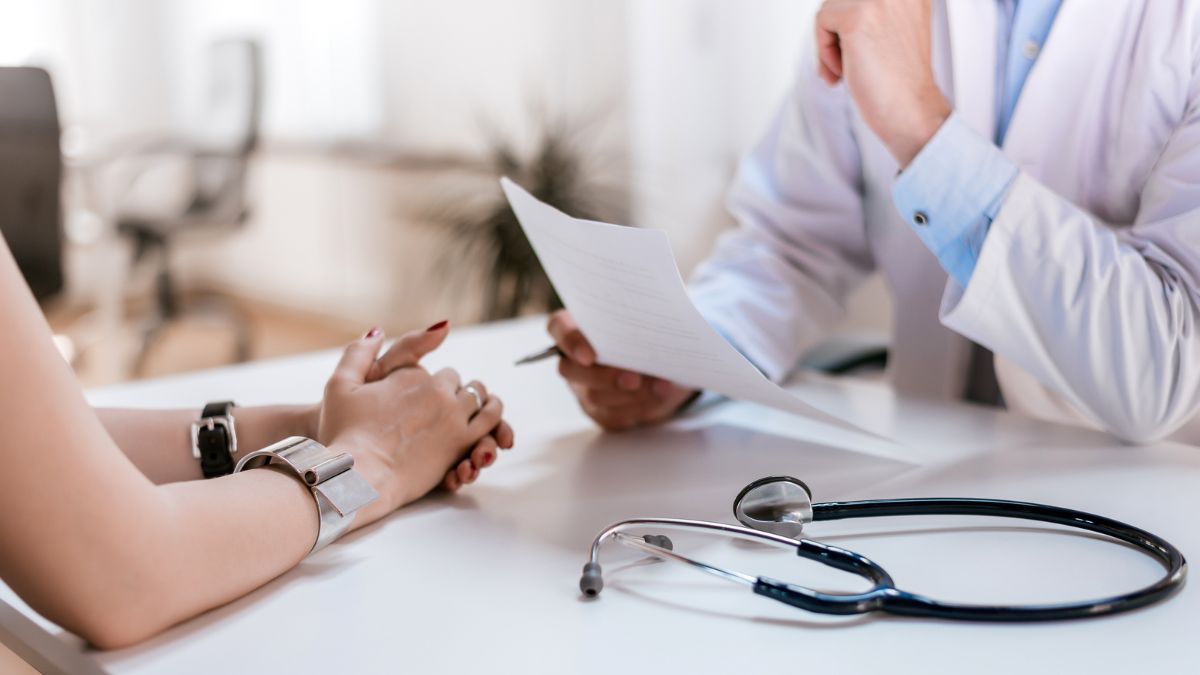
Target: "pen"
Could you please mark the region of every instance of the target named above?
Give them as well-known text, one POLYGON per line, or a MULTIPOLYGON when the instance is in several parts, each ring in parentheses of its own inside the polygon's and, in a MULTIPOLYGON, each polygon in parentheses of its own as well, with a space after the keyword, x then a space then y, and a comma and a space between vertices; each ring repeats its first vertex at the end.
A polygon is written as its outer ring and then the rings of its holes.
POLYGON ((537 362, 556 356, 563 356, 562 352, 555 344, 545 349, 522 358, 515 362, 516 366, 529 364, 537 362))

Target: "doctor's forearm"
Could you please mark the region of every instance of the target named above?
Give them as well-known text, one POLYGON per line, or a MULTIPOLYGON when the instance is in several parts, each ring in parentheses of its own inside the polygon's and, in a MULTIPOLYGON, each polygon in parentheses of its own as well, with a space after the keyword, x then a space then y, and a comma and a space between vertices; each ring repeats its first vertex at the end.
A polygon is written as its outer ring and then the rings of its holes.
MULTIPOLYGON (((198 461, 192 455, 190 433, 191 424, 199 418, 200 410, 160 410, 97 408, 95 412, 109 434, 130 460, 152 481, 159 484, 178 481, 202 479, 202 475, 198 461)), ((315 438, 317 413, 314 405, 281 405, 277 406, 238 407, 233 409, 238 437, 239 456, 250 450, 256 450, 289 436, 297 435, 315 438)))
POLYGON ((991 231, 970 285, 958 298, 949 298, 942 317, 945 324, 1015 363, 1115 435, 1134 442, 1148 442, 1168 435, 1195 414, 1200 397, 1200 343, 1194 292, 1181 270, 1165 261, 1149 259, 1131 235, 1118 234, 1029 177, 1019 177, 991 231))

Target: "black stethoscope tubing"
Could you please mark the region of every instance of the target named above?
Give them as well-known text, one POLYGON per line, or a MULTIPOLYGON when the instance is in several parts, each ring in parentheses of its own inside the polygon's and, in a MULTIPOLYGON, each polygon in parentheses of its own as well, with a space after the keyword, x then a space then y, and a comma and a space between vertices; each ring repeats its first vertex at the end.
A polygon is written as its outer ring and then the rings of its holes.
POLYGON ((812 503, 812 521, 829 521, 859 518, 950 515, 1000 517, 1044 522, 1088 531, 1116 539, 1149 555, 1162 565, 1166 573, 1154 583, 1134 591, 1101 599, 1070 603, 1030 605, 982 605, 947 603, 898 589, 885 568, 861 554, 807 538, 794 539, 735 525, 665 518, 640 518, 613 524, 594 540, 589 563, 585 566, 580 585, 586 596, 596 597, 603 585, 598 557, 601 544, 610 536, 625 537, 624 542, 658 557, 671 559, 751 586, 754 593, 811 612, 836 615, 848 615, 878 612, 892 615, 978 622, 1017 622, 1050 621, 1095 617, 1129 611, 1164 600, 1181 590, 1186 578, 1187 564, 1181 552, 1164 539, 1142 529, 1105 517, 1066 508, 1026 502, 970 498, 921 498, 812 503), (798 556, 863 577, 872 583, 872 589, 858 594, 828 593, 759 576, 755 577, 717 568, 673 552, 668 538, 652 535, 639 539, 622 533, 628 527, 646 528, 661 527, 685 530, 703 529, 781 546, 794 547, 798 556))
POLYGON ((1186 562, 1181 552, 1164 539, 1147 531, 1109 518, 1071 509, 1026 502, 969 498, 918 498, 816 503, 812 505, 814 522, 879 517, 954 515, 1000 517, 1045 522, 1089 531, 1122 541, 1150 555, 1164 567, 1165 574, 1154 583, 1134 591, 1097 600, 1071 603, 1032 605, 978 605, 946 603, 897 589, 890 577, 880 566, 859 554, 805 539, 797 540, 797 552, 799 556, 864 576, 875 584, 874 589, 859 595, 826 594, 761 577, 754 589, 755 593, 804 609, 821 613, 848 614, 877 611, 898 615, 970 621, 1049 621, 1090 617, 1128 611, 1161 601, 1181 590, 1186 577, 1186 562))

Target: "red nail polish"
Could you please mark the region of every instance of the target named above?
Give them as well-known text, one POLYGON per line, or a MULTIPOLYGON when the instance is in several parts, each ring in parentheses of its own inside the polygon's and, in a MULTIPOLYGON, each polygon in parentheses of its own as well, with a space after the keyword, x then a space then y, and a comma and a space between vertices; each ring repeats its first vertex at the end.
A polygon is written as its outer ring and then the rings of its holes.
POLYGON ((373 327, 364 335, 364 339, 368 339, 376 337, 381 334, 381 329, 378 327, 373 327))
POLYGON ((494 459, 494 455, 489 452, 483 455, 482 462, 485 467, 489 466, 493 463, 494 459))
POLYGON ((444 328, 448 325, 448 321, 446 319, 431 326, 427 330, 427 332, 432 332, 440 330, 444 328))

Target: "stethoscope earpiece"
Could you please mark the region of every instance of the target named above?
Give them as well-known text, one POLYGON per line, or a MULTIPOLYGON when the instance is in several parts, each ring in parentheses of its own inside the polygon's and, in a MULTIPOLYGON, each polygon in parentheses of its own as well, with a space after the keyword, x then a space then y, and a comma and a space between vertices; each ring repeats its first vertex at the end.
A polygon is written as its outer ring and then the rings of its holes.
POLYGON ((580 581, 580 588, 584 595, 589 598, 593 598, 597 596, 603 588, 602 570, 599 563, 590 561, 584 565, 582 575, 580 581))
POLYGON ((742 489, 734 500, 733 510, 736 520, 748 528, 797 540, 802 535, 803 527, 813 520, 812 497, 811 489, 801 480, 788 476, 771 476, 754 481, 742 489))
MULTIPOLYGON (((598 596, 604 585, 602 575, 602 569, 599 563, 594 561, 590 561, 584 565, 580 581, 580 589, 586 597, 591 598, 598 596)), ((668 552, 673 551, 673 541, 665 535, 649 534, 640 537, 645 543, 668 552)))

